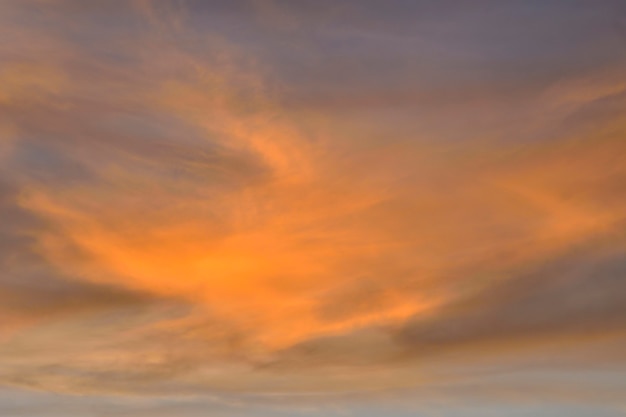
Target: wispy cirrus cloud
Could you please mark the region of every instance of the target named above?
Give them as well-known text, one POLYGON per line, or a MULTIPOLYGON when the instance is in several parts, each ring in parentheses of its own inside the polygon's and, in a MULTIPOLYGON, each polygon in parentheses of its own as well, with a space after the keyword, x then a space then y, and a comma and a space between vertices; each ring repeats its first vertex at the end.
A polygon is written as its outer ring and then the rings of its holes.
MULTIPOLYGON (((359 390, 390 391, 416 386, 455 391, 468 367, 481 367, 489 357, 500 367, 535 369, 543 356, 554 357, 554 346, 568 345, 567 366, 602 367, 604 361, 583 359, 592 350, 614 364, 623 363, 624 271, 626 198, 623 58, 618 57, 620 30, 594 31, 621 9, 607 1, 591 13, 583 6, 500 5, 480 4, 486 15, 478 16, 461 7, 395 4, 376 21, 374 4, 299 6, 279 2, 219 3, 138 1, 118 6, 107 2, 4 2, 1 34, 12 41, 0 44, 0 216, 1 384, 80 394, 165 395, 230 394, 247 404, 250 396, 342 396, 359 390), (538 27, 529 41, 524 26, 502 27, 518 14, 538 27), (566 35, 577 28, 593 36, 575 49, 566 35), (556 19, 553 24, 535 17, 541 10, 556 19), (581 62, 591 53, 593 65, 581 62)), ((592 379, 580 386, 599 397, 592 379)))

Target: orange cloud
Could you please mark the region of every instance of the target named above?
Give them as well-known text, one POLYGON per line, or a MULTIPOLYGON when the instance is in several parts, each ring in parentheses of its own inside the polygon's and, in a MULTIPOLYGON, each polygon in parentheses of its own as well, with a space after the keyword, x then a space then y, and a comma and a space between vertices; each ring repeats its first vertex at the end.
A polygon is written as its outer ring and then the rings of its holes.
MULTIPOLYGON (((462 94, 449 87, 427 114, 451 126, 409 119, 401 136, 386 118, 360 115, 356 124, 336 106, 282 107, 284 90, 270 88, 271 70, 248 56, 245 50, 215 35, 202 38, 201 49, 188 40, 184 9, 160 7, 143 0, 117 17, 138 12, 144 18, 138 38, 93 41, 103 50, 94 52, 69 34, 44 42, 39 32, 15 29, 23 39, 41 40, 24 61, 5 51, 11 62, 0 71, 0 123, 0 152, 8 167, 0 171, 16 189, 5 197, 6 218, 28 220, 0 236, 0 243, 19 248, 20 254, 0 258, 12 278, 0 280, 0 312, 7 312, 7 335, 0 350, 2 382, 61 391, 106 392, 195 392, 207 389, 285 393, 397 388, 438 379, 438 371, 420 373, 420 358, 457 351, 461 362, 488 355, 504 355, 522 345, 525 352, 554 339, 593 341, 600 337, 620 339, 620 285, 612 278, 622 272, 617 257, 624 252, 624 127, 618 112, 624 108, 623 82, 574 81, 532 98, 503 97, 495 87, 470 82, 462 94), (453 122, 462 111, 488 120, 495 103, 523 110, 534 122, 494 123, 470 133, 453 122), (595 290, 589 273, 577 276, 578 270, 601 269, 604 287, 593 301, 578 294, 595 290), (50 282, 50 304, 41 303, 42 296, 16 285, 23 279, 35 286, 50 282), (599 329, 589 337, 576 324, 599 329), (507 133, 520 130, 524 140, 509 139, 507 133), (42 307, 25 314, 32 303, 42 307)), ((390 97, 365 92, 349 106, 386 107, 390 97)), ((279 19, 288 30, 292 21, 261 1, 268 20, 279 19)), ((406 91, 400 104, 421 105, 428 95, 406 91)))

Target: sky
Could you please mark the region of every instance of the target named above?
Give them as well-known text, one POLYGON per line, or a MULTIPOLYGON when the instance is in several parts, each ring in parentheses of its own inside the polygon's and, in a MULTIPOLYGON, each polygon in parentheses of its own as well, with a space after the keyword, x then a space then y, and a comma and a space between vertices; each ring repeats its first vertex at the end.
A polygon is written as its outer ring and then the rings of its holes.
POLYGON ((0 0, 0 415, 8 417, 410 417, 490 417, 626 417, 626 2, 613 0, 0 0))

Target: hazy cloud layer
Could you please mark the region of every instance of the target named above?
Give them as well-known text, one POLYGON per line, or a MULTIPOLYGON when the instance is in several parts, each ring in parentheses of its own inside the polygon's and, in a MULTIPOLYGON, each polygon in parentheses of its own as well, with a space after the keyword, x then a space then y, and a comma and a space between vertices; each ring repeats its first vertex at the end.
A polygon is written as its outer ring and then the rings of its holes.
MULTIPOLYGON (((206 407, 225 415, 317 414, 346 409, 376 392, 381 414, 395 403, 455 416, 455 407, 477 401, 473 410, 529 401, 541 392, 548 404, 584 409, 605 403, 607 416, 625 406, 620 396, 626 336, 626 10, 620 1, 489 2, 371 1, 131 1, 16 0, 0 2, 0 385, 90 396, 105 415, 195 415, 206 407), (146 396, 147 404, 114 403, 135 394, 146 396), (458 399, 446 412, 441 403, 451 396, 458 399)), ((57 415, 36 405, 0 408, 16 415, 57 415)), ((89 412, 77 401, 76 416, 89 412)))

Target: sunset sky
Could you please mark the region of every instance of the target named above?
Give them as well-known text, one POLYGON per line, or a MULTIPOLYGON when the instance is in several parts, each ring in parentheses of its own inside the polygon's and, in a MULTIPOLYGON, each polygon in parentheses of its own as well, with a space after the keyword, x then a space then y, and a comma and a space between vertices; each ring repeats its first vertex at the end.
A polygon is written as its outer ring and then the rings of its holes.
POLYGON ((0 417, 626 417, 626 0, 0 0, 0 417))

